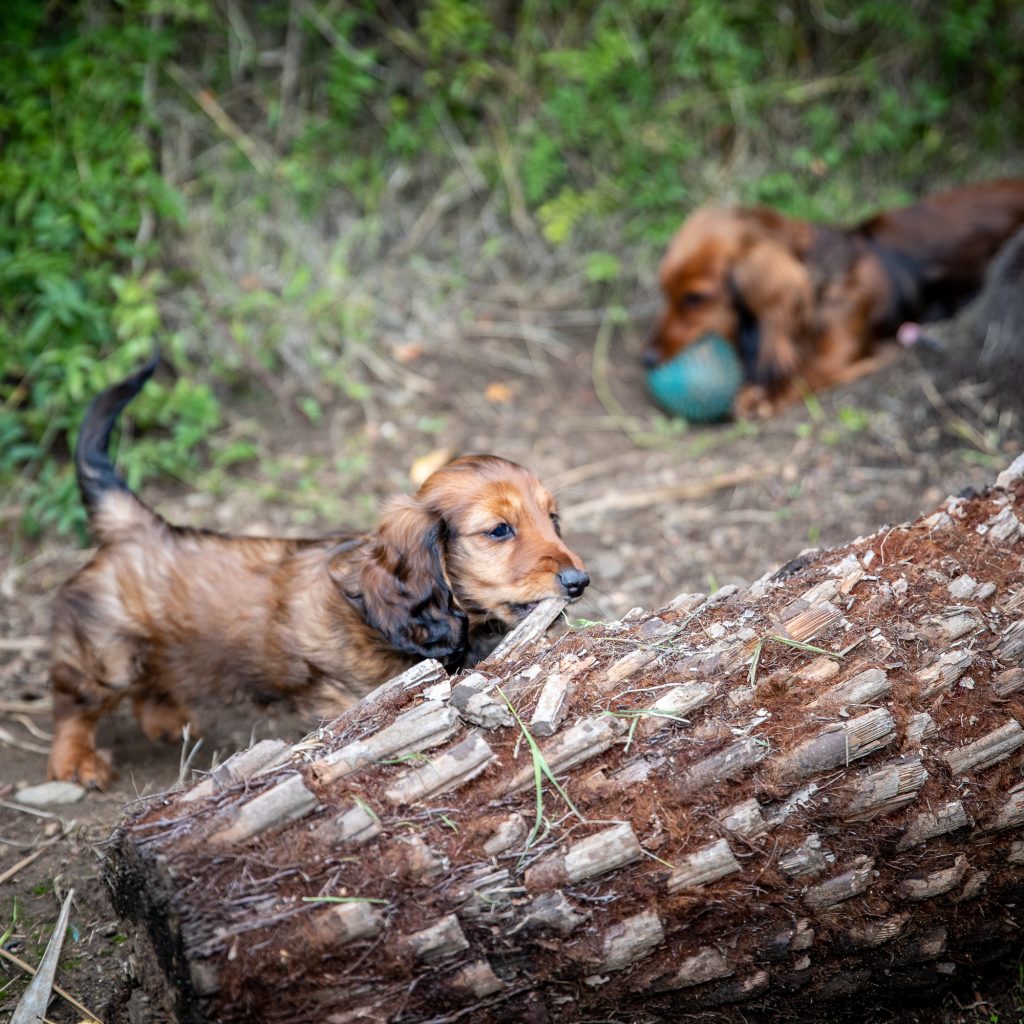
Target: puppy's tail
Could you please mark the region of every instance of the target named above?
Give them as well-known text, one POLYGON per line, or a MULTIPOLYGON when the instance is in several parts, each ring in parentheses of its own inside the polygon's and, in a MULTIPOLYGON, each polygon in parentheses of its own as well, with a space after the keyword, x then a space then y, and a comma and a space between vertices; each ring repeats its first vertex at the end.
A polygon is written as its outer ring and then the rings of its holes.
POLYGON ((140 392, 159 364, 160 356, 157 351, 147 363, 130 376, 100 393, 88 407, 80 428, 75 449, 75 464, 78 487, 93 529, 102 537, 114 523, 107 519, 117 519, 122 527, 143 521, 152 522, 159 519, 130 489, 110 458, 109 448, 112 432, 123 409, 140 392), (119 512, 112 517, 105 514, 115 503, 119 512), (113 495, 124 496, 128 501, 110 502, 113 495))

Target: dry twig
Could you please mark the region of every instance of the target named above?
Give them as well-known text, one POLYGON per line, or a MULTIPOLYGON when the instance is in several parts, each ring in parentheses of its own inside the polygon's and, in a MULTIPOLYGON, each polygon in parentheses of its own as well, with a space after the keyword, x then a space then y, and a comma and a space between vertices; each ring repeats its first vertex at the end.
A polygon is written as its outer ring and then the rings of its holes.
POLYGON ((59 834, 39 845, 34 852, 26 856, 6 870, 0 876, 0 884, 4 883, 16 875, 21 870, 33 862, 49 848, 66 836, 67 831, 66 829, 59 834))
POLYGON ((26 752, 46 756, 49 754, 49 748, 45 747, 29 742, 19 740, 0 725, 0 743, 26 752))
POLYGON ((49 715, 52 711, 52 702, 49 697, 36 701, 0 701, 0 713, 24 715, 41 714, 49 715))
POLYGON ((43 636, 24 636, 26 637, 0 638, 0 652, 18 652, 42 650, 46 648, 49 642, 47 637, 43 636))
POLYGON ((175 63, 169 62, 166 66, 167 73, 194 101, 222 132, 243 154, 259 174, 270 177, 274 169, 272 159, 265 153, 260 145, 240 127, 221 105, 210 91, 194 84, 187 72, 175 63))
POLYGON ((669 501, 686 500, 707 496, 717 491, 764 478, 777 472, 774 467, 742 467, 733 471, 719 474, 707 480, 691 482, 640 491, 611 493, 599 498, 581 502, 563 509, 562 514, 566 519, 612 511, 620 511, 643 508, 669 501))

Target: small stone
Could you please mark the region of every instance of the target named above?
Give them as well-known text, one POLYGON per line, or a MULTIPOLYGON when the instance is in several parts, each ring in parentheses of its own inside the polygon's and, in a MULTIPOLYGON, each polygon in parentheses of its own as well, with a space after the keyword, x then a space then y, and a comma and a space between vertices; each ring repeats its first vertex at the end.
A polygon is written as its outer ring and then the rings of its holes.
POLYGON ((75 803, 83 798, 86 792, 85 788, 75 783, 60 781, 54 781, 20 789, 15 796, 16 802, 35 807, 75 803))
POLYGON ((949 583, 947 589, 951 597, 956 600, 962 600, 967 598, 974 594, 978 587, 977 582, 971 577, 965 574, 958 577, 949 583))
POLYGON ((1007 469, 1002 472, 997 476, 996 483, 996 488, 1006 489, 1010 488, 1015 483, 1024 476, 1024 455, 1019 455, 1011 464, 1007 469))

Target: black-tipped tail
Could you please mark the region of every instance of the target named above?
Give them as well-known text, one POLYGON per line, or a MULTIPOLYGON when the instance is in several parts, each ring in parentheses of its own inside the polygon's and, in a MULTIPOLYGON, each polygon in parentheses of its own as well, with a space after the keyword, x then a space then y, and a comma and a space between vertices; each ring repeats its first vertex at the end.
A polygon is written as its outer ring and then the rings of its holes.
POLYGON ((109 455, 109 446, 112 432, 123 409, 142 389, 159 364, 160 356, 157 351, 147 363, 129 377, 105 390, 92 401, 84 417, 78 436, 75 451, 75 461, 78 485, 83 502, 90 514, 97 508, 104 494, 113 491, 130 492, 127 484, 117 471, 109 455))

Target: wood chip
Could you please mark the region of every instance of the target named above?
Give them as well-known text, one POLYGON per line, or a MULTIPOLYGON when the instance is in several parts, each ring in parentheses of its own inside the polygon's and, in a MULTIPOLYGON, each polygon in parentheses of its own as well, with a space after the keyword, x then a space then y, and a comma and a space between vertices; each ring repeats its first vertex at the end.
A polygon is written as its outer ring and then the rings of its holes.
POLYGON ((285 741, 274 739, 267 739, 233 755, 212 771, 208 777, 181 795, 182 803, 190 803, 207 797, 213 793, 247 780, 268 769, 276 766, 287 760, 291 753, 291 747, 285 741))
POLYGON ((481 732, 474 731, 456 745, 431 758, 427 764, 410 772, 389 787, 385 792, 387 799, 394 804, 414 803, 425 798, 457 788, 478 775, 494 760, 494 753, 481 732))
POLYGON ((469 943, 464 934, 455 915, 448 915, 429 927, 406 936, 404 942, 416 958, 427 961, 435 961, 469 948, 469 943))
POLYGON ((852 707, 859 709, 889 695, 892 687, 884 670, 877 668, 868 668, 834 685, 809 704, 813 707, 819 707, 837 710, 852 707))
POLYGON ((541 601, 514 630, 510 632, 483 663, 489 666, 496 666, 504 662, 513 660, 523 654, 528 647, 543 636, 569 603, 564 598, 550 598, 541 601))
POLYGON ((545 681, 530 721, 530 727, 533 734, 539 737, 548 737, 556 732, 565 718, 571 693, 572 679, 561 673, 555 671, 545 681))
POLYGON ((857 947, 864 948, 874 948, 891 941, 900 936, 904 931, 912 916, 909 912, 903 912, 884 917, 878 920, 851 927, 847 933, 852 944, 857 947))
POLYGON ((381 703, 411 692, 418 690, 447 678, 447 673, 439 661, 428 659, 414 665, 404 672, 387 681, 363 698, 361 705, 381 703))
POLYGON ((788 621, 780 631, 782 635, 799 642, 807 642, 825 632, 842 617, 842 613, 833 605, 826 601, 811 607, 788 621))
POLYGON ((747 839, 753 839, 767 833, 769 826, 765 820, 759 803, 756 799, 751 798, 733 806, 722 813, 719 818, 724 828, 747 839))
POLYGON ((699 791, 728 779, 735 778, 767 757, 771 748, 764 742, 750 736, 746 736, 726 746, 717 753, 699 762, 684 773, 678 783, 681 790, 687 794, 699 791))
POLYGON ((676 860, 677 866, 665 883, 669 894, 682 890, 699 888, 739 871, 741 867, 736 860, 728 843, 724 838, 676 860))
POLYGON ((716 979, 730 976, 735 971, 723 953, 715 947, 703 947, 697 954, 683 960, 677 971, 666 979, 656 983, 654 987, 656 991, 673 990, 695 986, 716 979))
POLYGON ((913 801, 929 776, 919 758, 892 764, 863 774, 854 780, 851 787, 852 793, 841 815, 845 821, 868 821, 880 815, 889 813, 913 801))
POLYGON ((398 757, 408 753, 419 753, 444 743, 461 728, 461 721, 455 709, 441 702, 425 701, 398 716, 393 723, 379 732, 346 745, 312 762, 309 767, 316 777, 325 783, 334 781, 374 762, 398 757))
POLYGON ((600 940, 601 950, 601 958, 597 970, 610 972, 621 970, 642 959, 665 941, 664 929, 658 915, 650 911, 645 911, 620 921, 606 932, 600 940))
POLYGON ((923 901, 948 892, 964 880, 969 866, 965 856, 958 856, 951 867, 930 873, 922 878, 905 879, 897 885, 897 895, 911 902, 923 901))
POLYGON ((973 742, 953 751, 948 751, 941 755, 953 773, 958 775, 968 771, 979 771, 989 767, 1003 760, 1024 744, 1024 730, 1015 719, 1010 719, 1006 724, 973 742))
POLYGON ((311 919, 312 937, 313 943, 326 952, 358 940, 373 938, 384 930, 385 920, 380 908, 367 901, 354 901, 330 906, 315 913, 311 919))
POLYGON ((969 825, 970 821, 963 804, 959 800, 949 802, 933 811, 923 811, 911 820, 897 844, 897 850, 901 852, 923 843, 931 839, 969 825))
MULTIPOLYGON (((542 754, 551 772, 559 772, 601 753, 620 740, 627 727, 620 720, 610 715, 583 719, 542 746, 542 754)), ((534 782, 534 771, 532 760, 526 759, 531 762, 514 774, 503 788, 503 793, 511 793, 528 786, 532 786, 534 782)))
POLYGON ((236 816, 229 826, 213 834, 209 842, 219 845, 240 843, 276 827, 282 826, 311 812, 319 804, 316 795, 307 788, 301 774, 293 774, 263 792, 240 807, 236 816))
POLYGON ((803 898, 804 904, 815 909, 825 909, 865 892, 874 878, 874 860, 870 858, 860 857, 852 868, 833 878, 828 879, 808 889, 803 898))
POLYGON ((880 708, 853 719, 842 726, 822 733, 802 743, 779 760, 778 769, 780 780, 793 781, 842 766, 876 751, 895 739, 895 721, 887 709, 880 708))
POLYGON ((642 850, 631 825, 627 823, 621 823, 572 844, 564 855, 566 873, 571 882, 577 883, 617 869, 642 858, 642 850))
POLYGON ((962 649, 943 652, 932 664, 917 672, 915 677, 919 685, 919 695, 922 700, 929 700, 941 693, 948 692, 957 681, 964 675, 974 662, 974 654, 970 651, 962 649))

